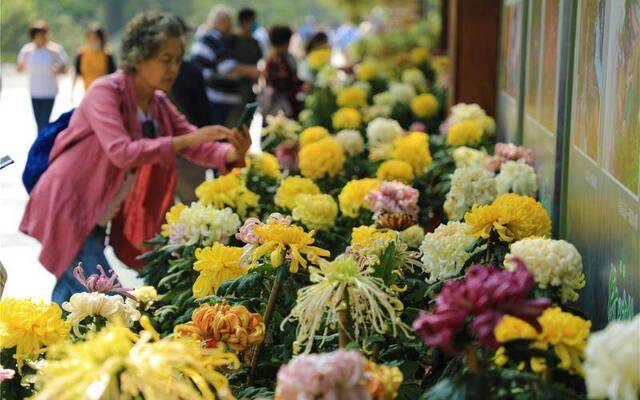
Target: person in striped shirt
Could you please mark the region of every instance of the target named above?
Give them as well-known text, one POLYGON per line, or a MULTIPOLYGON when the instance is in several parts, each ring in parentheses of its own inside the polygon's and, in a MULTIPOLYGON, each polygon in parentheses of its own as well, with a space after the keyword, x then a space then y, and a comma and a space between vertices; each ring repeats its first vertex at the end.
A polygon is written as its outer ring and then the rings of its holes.
POLYGON ((256 65, 243 64, 231 57, 228 40, 231 32, 231 12, 226 6, 218 5, 212 8, 205 23, 199 27, 194 43, 191 48, 191 60, 197 64, 202 70, 202 74, 207 86, 206 91, 208 100, 211 104, 212 124, 224 124, 231 108, 241 104, 242 100, 238 85, 239 79, 246 78, 257 81, 259 75, 259 71, 256 65))

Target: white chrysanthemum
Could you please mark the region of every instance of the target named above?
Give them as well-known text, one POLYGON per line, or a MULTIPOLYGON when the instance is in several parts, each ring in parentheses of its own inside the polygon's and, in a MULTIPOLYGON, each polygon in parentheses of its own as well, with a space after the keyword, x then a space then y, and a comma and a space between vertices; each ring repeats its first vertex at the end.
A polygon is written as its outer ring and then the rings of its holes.
POLYGON ((364 139, 359 131, 355 130, 340 130, 336 135, 336 139, 342 146, 345 152, 349 156, 355 156, 360 154, 364 151, 365 147, 364 139))
POLYGON ((488 156, 485 150, 477 150, 469 147, 463 146, 455 148, 452 155, 456 165, 456 168, 461 168, 471 166, 484 166, 488 156))
POLYGON ((512 192, 517 194, 535 197, 538 189, 537 177, 534 169, 523 161, 507 161, 501 165, 500 173, 496 177, 496 181, 498 194, 500 194, 512 192))
POLYGON ((471 257, 472 253, 466 251, 476 239, 472 236, 467 234, 468 229, 468 225, 463 222, 450 221, 446 225, 442 224, 433 232, 429 233, 425 236, 421 246, 423 268, 429 275, 427 282, 432 283, 452 278, 459 275, 466 261, 471 257))
POLYGON ((374 105, 379 106, 385 106, 390 108, 388 109, 391 109, 395 103, 396 99, 392 93, 388 91, 384 91, 373 96, 373 101, 374 105))
POLYGON ((540 288, 545 289, 550 286, 559 289, 562 302, 578 300, 578 290, 584 286, 584 276, 581 256, 575 247, 570 243, 563 240, 556 240, 540 238, 526 238, 511 244, 510 253, 505 256, 505 268, 512 270, 517 266, 509 260, 512 256, 522 259, 534 277, 535 281, 540 288))
POLYGON ((611 321, 604 330, 592 334, 588 340, 584 365, 585 375, 588 397, 592 399, 598 399, 637 400, 640 395, 640 313, 630 321, 611 321))
POLYGON ((227 242, 228 238, 235 234, 241 225, 240 218, 230 208, 216 209, 210 205, 204 205, 195 201, 189 208, 184 209, 180 215, 179 222, 171 227, 171 231, 177 231, 170 233, 170 244, 197 243, 199 240, 205 246, 217 241, 227 242))
POLYGON ((396 102, 408 104, 416 95, 416 91, 413 85, 407 83, 397 82, 392 82, 389 88, 389 91, 395 100, 396 102))
POLYGON ((262 129, 262 136, 277 136, 292 139, 296 139, 296 134, 301 128, 300 124, 297 121, 287 118, 283 111, 279 111, 276 116, 270 115, 266 116, 267 126, 262 129))
POLYGON ((493 173, 480 166, 470 166, 456 169, 452 177, 450 190, 447 194, 444 205, 444 209, 450 220, 461 220, 464 216, 471 208, 475 204, 483 205, 491 203, 497 196, 496 182, 493 173))
POLYGON ((362 90, 365 94, 369 95, 371 91, 371 85, 370 83, 366 81, 359 80, 352 83, 352 86, 356 87, 362 90))
POLYGON ((403 71, 401 79, 405 83, 412 85, 417 91, 422 92, 426 91, 427 87, 427 81, 422 71, 416 68, 411 68, 403 71))
POLYGON ((466 120, 474 120, 482 118, 486 116, 486 112, 477 104, 458 103, 452 107, 451 106, 450 115, 448 119, 452 124, 466 120))
POLYGON ((370 147, 378 147, 383 145, 392 144, 395 139, 403 133, 403 130, 398 121, 392 119, 382 118, 376 118, 368 124, 366 131, 370 147))
POLYGON ((109 295, 97 292, 83 292, 73 294, 69 301, 63 303, 62 308, 69 313, 66 319, 72 322, 74 332, 76 336, 81 337, 80 324, 85 318, 92 316, 99 316, 104 318, 110 322, 122 322, 129 326, 134 322, 139 320, 141 315, 139 311, 125 302, 122 296, 118 295, 109 295))
POLYGON ((316 86, 323 88, 330 88, 334 92, 338 91, 347 85, 348 82, 345 79, 346 75, 340 71, 330 66, 324 66, 318 73, 316 77, 316 86))

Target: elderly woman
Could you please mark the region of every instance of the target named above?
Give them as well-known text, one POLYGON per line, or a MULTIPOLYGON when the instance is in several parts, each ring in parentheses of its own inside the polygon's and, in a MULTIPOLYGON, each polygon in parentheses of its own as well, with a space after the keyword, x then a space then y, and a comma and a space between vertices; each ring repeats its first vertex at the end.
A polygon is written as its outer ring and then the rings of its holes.
POLYGON ((197 129, 180 114, 166 97, 178 73, 184 50, 181 25, 172 15, 156 12, 145 12, 134 17, 127 26, 122 41, 122 64, 123 70, 96 80, 71 118, 68 128, 59 135, 52 150, 49 167, 34 187, 20 227, 21 231, 39 240, 42 245, 39 261, 58 278, 51 298, 59 304, 84 288, 73 277, 73 268, 79 261, 84 263, 86 272, 95 273, 96 264, 108 265, 104 255, 107 226, 111 226, 110 239, 119 257, 129 265, 135 265, 135 258, 140 252, 140 244, 157 232, 172 201, 175 184, 175 159, 178 154, 198 164, 226 173, 229 168, 242 165, 245 154, 251 143, 248 133, 217 126, 207 126, 197 129), (225 137, 229 143, 215 143, 225 137))

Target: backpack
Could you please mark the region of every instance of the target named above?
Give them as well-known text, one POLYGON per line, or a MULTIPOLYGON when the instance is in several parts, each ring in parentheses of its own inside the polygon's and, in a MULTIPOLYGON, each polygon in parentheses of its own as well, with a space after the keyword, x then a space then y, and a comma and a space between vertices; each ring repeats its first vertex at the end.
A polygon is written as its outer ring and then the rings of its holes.
POLYGON ((49 165, 49 159, 52 148, 59 133, 66 129, 73 113, 74 109, 62 114, 58 119, 44 127, 38 134, 29 151, 27 161, 23 172, 22 179, 24 185, 28 193, 30 193, 38 181, 41 176, 47 169, 49 165))

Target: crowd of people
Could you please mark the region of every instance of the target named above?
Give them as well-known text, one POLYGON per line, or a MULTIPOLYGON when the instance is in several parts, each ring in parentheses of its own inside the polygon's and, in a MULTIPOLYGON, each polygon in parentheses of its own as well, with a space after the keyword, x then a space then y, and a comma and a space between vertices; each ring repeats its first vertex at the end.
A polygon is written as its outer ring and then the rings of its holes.
POLYGON ((28 29, 30 41, 20 50, 16 69, 28 72, 33 109, 39 136, 56 124, 49 125, 53 104, 58 93, 57 76, 66 73, 70 64, 74 66, 73 86, 81 78, 85 91, 83 99, 57 135, 48 156, 48 165, 31 191, 20 229, 42 243, 41 263, 58 278, 53 295, 54 301, 63 302, 79 289, 72 270, 81 260, 89 270, 99 264, 109 267, 103 250, 111 243, 119 258, 129 265, 135 266, 140 244, 157 230, 167 208, 176 197, 187 204, 193 200, 195 187, 203 181, 207 169, 213 168, 222 173, 242 164, 251 142, 247 129, 227 128, 235 125, 246 104, 257 101, 263 114, 283 112, 289 117, 296 117, 311 83, 308 67, 297 65, 306 51, 290 50, 293 42, 309 51, 329 46, 327 34, 310 30, 308 21, 296 33, 287 25, 274 25, 269 31, 258 23, 256 11, 242 8, 235 19, 230 8, 219 5, 213 7, 202 24, 193 29, 180 17, 155 11, 146 11, 134 17, 124 29, 118 61, 108 50, 106 30, 97 25, 87 27, 84 44, 71 63, 64 47, 50 39, 49 27, 44 20, 34 21, 28 29), (91 169, 78 167, 91 162, 91 169))

